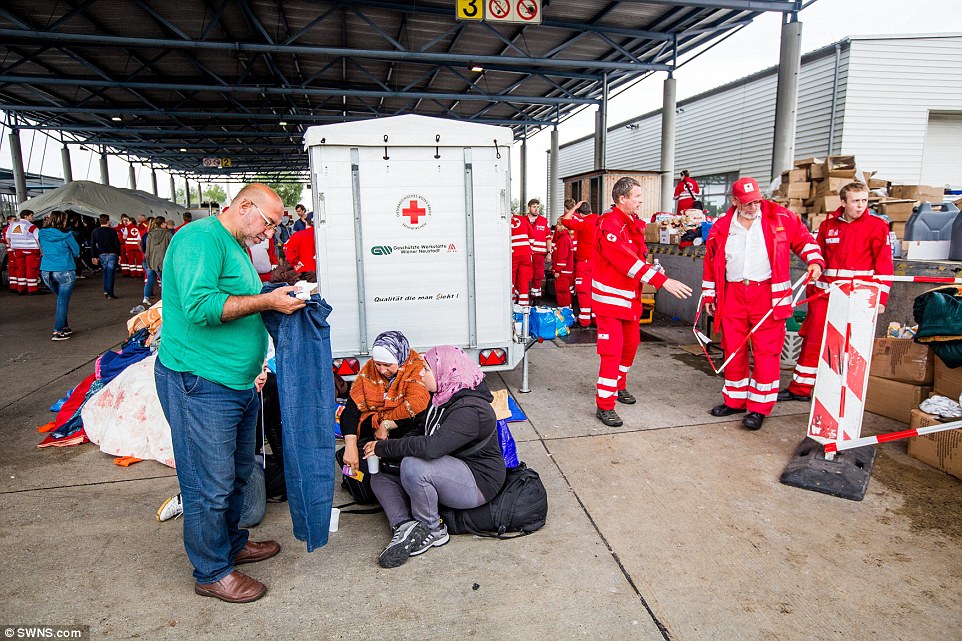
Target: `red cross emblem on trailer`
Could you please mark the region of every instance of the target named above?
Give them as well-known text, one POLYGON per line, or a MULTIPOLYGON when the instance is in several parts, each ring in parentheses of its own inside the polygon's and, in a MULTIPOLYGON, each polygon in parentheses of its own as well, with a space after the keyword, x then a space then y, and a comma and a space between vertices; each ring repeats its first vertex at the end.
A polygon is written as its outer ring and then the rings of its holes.
POLYGON ((403 197, 398 203, 396 207, 396 218, 398 218, 403 226, 409 229, 419 229, 425 226, 428 222, 431 216, 431 207, 429 203, 423 196, 416 194, 410 194, 403 197))

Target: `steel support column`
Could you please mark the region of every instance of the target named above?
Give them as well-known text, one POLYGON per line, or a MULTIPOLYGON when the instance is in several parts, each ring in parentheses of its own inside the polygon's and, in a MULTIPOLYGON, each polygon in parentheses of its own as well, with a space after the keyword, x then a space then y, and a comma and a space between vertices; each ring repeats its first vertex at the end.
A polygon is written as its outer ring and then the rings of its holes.
MULTIPOLYGON (((607 120, 608 86, 607 74, 605 74, 602 83, 602 98, 598 106, 595 123, 595 170, 604 169, 607 163, 606 151, 607 139, 607 120)), ((602 195, 602 202, 607 198, 602 195)))
POLYGON ((176 190, 175 186, 175 182, 173 174, 169 174, 169 198, 170 202, 176 202, 176 198, 175 194, 176 190))
POLYGON ((197 183, 198 203, 198 207, 199 205, 200 207, 203 202, 203 197, 202 186, 200 182, 197 183))
POLYGON ((559 179, 558 172, 559 136, 557 124, 551 130, 550 146, 550 159, 548 179, 548 191, 547 195, 549 219, 554 224, 563 212, 563 202, 559 203, 555 203, 555 197, 557 185, 559 179))
POLYGON ((527 134, 527 129, 525 126, 524 136, 522 140, 520 155, 520 190, 519 207, 525 214, 527 210, 526 205, 528 197, 527 188, 527 173, 528 157, 527 134))
POLYGON ((676 80, 670 75, 664 80, 663 93, 661 140, 661 182, 660 211, 667 212, 673 211, 673 190, 672 185, 674 173, 676 139, 675 134, 676 128, 675 124, 676 118, 676 80))
POLYGON ((132 163, 128 165, 128 188, 134 191, 137 187, 136 180, 136 171, 134 166, 132 163))
POLYGON ((156 196, 158 196, 158 183, 156 169, 151 168, 151 173, 152 193, 156 196))
POLYGON ((64 183, 67 184, 73 181, 71 161, 69 149, 65 144, 61 150, 64 183))
POLYGON ((185 208, 190 208, 190 202, 191 192, 188 179, 185 175, 184 179, 185 195, 185 208))
POLYGON ((27 200, 27 192, 24 168, 23 163, 19 132, 18 128, 12 128, 8 138, 11 151, 12 168, 14 175, 16 199, 19 205, 27 200))
POLYGON ((780 175, 783 170, 793 167, 795 143, 798 88, 798 79, 800 67, 802 25, 797 20, 797 14, 786 14, 786 21, 782 24, 780 54, 778 72, 771 174, 769 181, 780 175))
POLYGON ((108 168, 107 155, 105 151, 102 151, 100 157, 100 169, 101 183, 105 185, 109 185, 109 172, 108 168))

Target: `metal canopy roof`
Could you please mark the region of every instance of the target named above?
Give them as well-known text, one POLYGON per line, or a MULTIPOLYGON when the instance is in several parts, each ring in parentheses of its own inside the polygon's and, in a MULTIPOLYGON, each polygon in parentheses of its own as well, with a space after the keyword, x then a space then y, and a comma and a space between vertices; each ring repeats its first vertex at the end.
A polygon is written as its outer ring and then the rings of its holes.
POLYGON ((748 23, 762 11, 796 12, 802 8, 802 1, 757 0, 645 1, 544 0, 542 25, 456 21, 454 0, 16 0, 0 6, 0 107, 14 126, 63 132, 64 140, 109 148, 109 152, 211 180, 307 170, 301 139, 308 125, 411 113, 510 126, 518 138, 559 122, 581 107, 600 103, 606 79, 610 92, 655 71, 671 71, 678 57, 748 23), (203 167, 204 157, 230 157, 231 168, 203 167))

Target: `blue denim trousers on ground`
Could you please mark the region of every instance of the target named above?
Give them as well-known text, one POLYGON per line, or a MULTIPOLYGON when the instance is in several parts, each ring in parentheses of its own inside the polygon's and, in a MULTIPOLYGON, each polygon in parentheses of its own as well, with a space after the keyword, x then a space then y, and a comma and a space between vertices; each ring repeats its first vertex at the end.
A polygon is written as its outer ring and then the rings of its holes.
MULTIPOLYGON (((294 536, 305 543, 309 552, 327 543, 334 489, 334 448, 335 394, 328 317, 333 309, 315 293, 305 307, 289 315, 278 312, 261 312, 265 325, 275 344, 277 356, 277 380, 282 421, 285 478, 294 536)), ((286 283, 264 285, 262 292, 268 292, 286 283)))
POLYGON ((159 272, 156 270, 152 270, 146 267, 146 262, 145 264, 145 277, 144 298, 149 300, 153 295, 153 290, 159 279, 159 272))
POLYGON ((233 571, 232 560, 248 542, 249 532, 238 527, 243 501, 242 490, 253 469, 255 449, 255 427, 259 401, 254 389, 240 391, 231 389, 197 376, 172 370, 163 365, 158 358, 155 363, 155 381, 161 405, 170 426, 177 473, 184 507, 184 545, 194 570, 193 575, 198 583, 213 583, 233 571))
POLYGON ((100 265, 102 269, 103 291, 107 294, 114 295, 114 283, 119 257, 117 254, 109 254, 103 253, 99 255, 100 265))
POLYGON ((69 326, 68 319, 68 313, 69 303, 76 280, 76 271, 69 271, 55 272, 45 271, 40 274, 44 282, 51 291, 57 295, 54 331, 61 332, 65 327, 69 326))

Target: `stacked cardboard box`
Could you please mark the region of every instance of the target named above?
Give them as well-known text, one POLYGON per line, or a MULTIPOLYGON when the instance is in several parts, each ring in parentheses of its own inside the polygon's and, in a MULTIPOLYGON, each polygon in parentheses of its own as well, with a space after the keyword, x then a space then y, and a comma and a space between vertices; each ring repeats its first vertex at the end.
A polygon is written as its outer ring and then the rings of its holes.
POLYGON ((865 407, 867 411, 907 423, 911 420, 911 411, 923 400, 931 393, 935 367, 932 352, 927 346, 914 343, 913 339, 889 338, 876 338, 874 345, 865 407))
MULTIPOLYGON (((938 433, 910 438, 908 442, 908 452, 910 456, 959 478, 962 478, 962 428, 938 433)), ((957 401, 962 393, 962 368, 950 369, 939 359, 935 359, 934 376, 934 393, 957 401)), ((938 417, 916 408, 911 411, 910 429, 915 429, 943 422, 938 417)))
MULTIPOLYGON (((841 205, 839 193, 844 186, 855 180, 858 173, 854 156, 848 156, 830 156, 823 159, 813 157, 796 161, 795 168, 782 172, 780 186, 773 195, 773 200, 804 217, 814 233, 829 212, 837 210, 841 205)), ((861 172, 866 180, 871 180, 872 172, 861 172)), ((884 181, 883 185, 887 187, 888 183, 884 181)))

